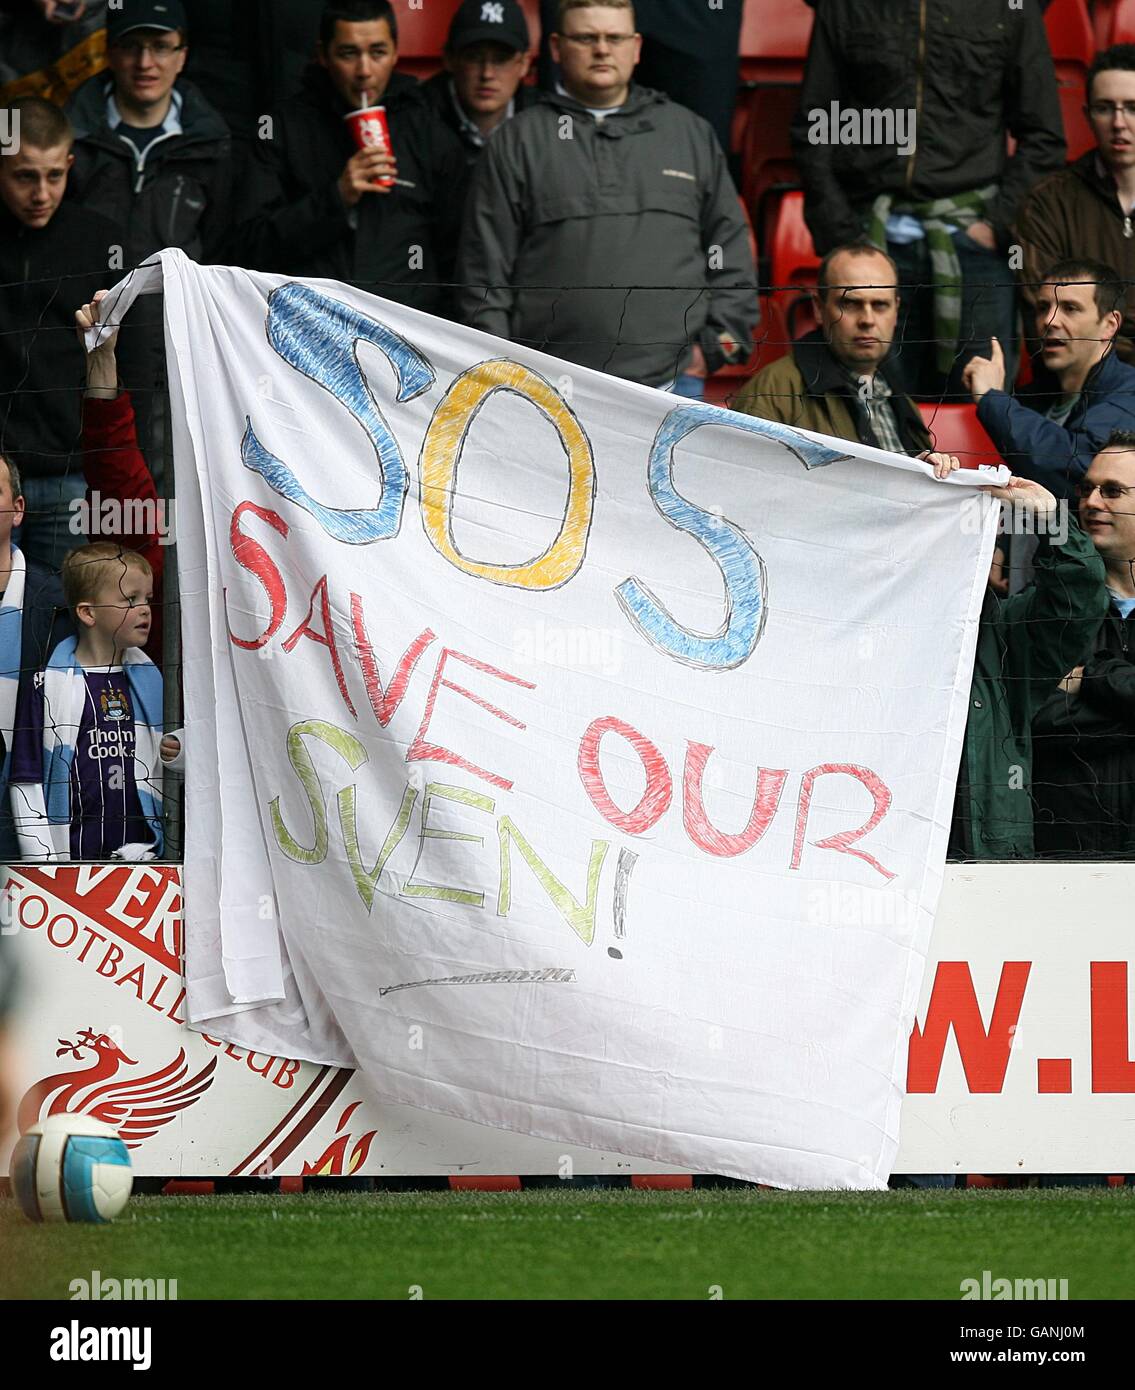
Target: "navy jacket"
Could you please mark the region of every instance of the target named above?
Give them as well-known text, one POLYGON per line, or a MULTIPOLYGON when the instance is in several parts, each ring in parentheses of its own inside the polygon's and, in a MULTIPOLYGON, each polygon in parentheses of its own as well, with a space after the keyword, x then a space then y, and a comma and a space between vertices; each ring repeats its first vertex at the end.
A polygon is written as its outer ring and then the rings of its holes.
POLYGON ((978 403, 977 416, 1004 459, 1016 474, 1041 483, 1059 498, 1071 498, 1075 486, 1114 430, 1135 430, 1135 367, 1127 365, 1109 351, 1089 374, 1079 399, 1062 427, 1003 391, 988 391, 978 403))

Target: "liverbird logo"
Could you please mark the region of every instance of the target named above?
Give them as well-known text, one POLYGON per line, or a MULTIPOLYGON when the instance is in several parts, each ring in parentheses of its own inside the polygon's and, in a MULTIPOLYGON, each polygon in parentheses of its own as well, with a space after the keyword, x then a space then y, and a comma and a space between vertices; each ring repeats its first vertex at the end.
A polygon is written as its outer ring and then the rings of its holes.
POLYGON ((346 1151, 352 1137, 347 1127, 353 1113, 361 1102, 356 1101, 345 1109, 336 1126, 336 1136, 323 1154, 312 1162, 304 1162, 302 1175, 337 1176, 353 1175, 366 1159, 377 1130, 371 1130, 356 1141, 349 1157, 346 1151))
POLYGON ((79 1033, 75 1042, 60 1038, 56 1056, 68 1055, 81 1062, 86 1054, 93 1054, 93 1060, 80 1070, 52 1074, 30 1087, 19 1106, 18 1123, 21 1134, 40 1119, 63 1113, 89 1115, 113 1126, 128 1148, 136 1148, 180 1112, 196 1102, 212 1082, 218 1059, 214 1057, 191 1078, 184 1048, 165 1067, 141 1077, 112 1080, 122 1066, 137 1066, 109 1036, 88 1028, 79 1033))

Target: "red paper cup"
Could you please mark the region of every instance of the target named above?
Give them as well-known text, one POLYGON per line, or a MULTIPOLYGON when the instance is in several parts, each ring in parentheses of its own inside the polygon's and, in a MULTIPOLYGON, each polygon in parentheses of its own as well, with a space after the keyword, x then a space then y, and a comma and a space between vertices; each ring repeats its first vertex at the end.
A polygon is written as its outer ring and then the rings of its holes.
MULTIPOLYGON (((350 112, 345 116, 357 149, 377 148, 388 154, 393 154, 390 138, 389 129, 384 106, 378 105, 350 112)), ((395 181, 391 176, 373 180, 376 187, 393 187, 395 181)))

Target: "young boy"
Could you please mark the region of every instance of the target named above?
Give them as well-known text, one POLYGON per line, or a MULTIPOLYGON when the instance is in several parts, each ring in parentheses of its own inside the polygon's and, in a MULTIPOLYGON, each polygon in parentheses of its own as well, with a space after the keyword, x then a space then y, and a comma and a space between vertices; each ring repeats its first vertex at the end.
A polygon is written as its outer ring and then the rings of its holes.
POLYGON ((144 557, 109 541, 82 546, 67 555, 62 572, 63 589, 79 635, 59 643, 45 668, 24 688, 17 711, 10 776, 13 815, 24 859, 53 860, 81 859, 138 861, 157 858, 163 848, 160 759, 172 763, 181 751, 177 738, 161 736, 163 685, 160 671, 142 651, 151 627, 152 572, 144 557))

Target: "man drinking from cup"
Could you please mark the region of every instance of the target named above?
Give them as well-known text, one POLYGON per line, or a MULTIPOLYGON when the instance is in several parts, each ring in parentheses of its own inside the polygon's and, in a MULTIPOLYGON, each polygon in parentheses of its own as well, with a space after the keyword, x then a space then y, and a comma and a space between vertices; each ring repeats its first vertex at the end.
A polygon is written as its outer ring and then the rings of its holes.
POLYGON ((414 80, 397 73, 397 22, 389 0, 335 0, 322 11, 316 62, 305 73, 303 90, 262 123, 253 166, 242 193, 237 238, 237 260, 264 270, 289 275, 336 279, 429 312, 447 313, 447 283, 451 281, 461 214, 465 164, 461 144, 430 109, 414 80))

